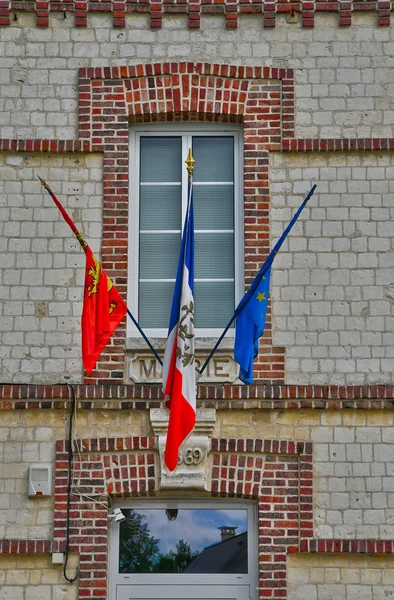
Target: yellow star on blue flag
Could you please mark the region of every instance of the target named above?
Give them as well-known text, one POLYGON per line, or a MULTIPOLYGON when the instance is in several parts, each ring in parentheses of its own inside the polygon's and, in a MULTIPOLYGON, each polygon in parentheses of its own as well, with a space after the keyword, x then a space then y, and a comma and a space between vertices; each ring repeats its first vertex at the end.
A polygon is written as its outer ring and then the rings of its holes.
POLYGON ((240 311, 236 318, 236 329, 234 351, 234 357, 236 361, 240 366, 240 372, 239 377, 244 383, 249 384, 253 382, 253 366, 254 360, 258 353, 259 339, 264 331, 268 304, 271 268, 270 266, 244 309, 240 311))

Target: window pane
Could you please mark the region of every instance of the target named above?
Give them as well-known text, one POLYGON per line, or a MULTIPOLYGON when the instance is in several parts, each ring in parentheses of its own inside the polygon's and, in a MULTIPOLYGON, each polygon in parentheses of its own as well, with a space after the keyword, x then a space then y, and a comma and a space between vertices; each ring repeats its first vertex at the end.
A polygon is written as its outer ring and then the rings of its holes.
POLYGON ((248 572, 247 509, 230 509, 226 510, 210 509, 168 509, 121 509, 127 519, 120 524, 119 547, 119 573, 178 573, 193 574, 197 573, 226 574, 239 574, 248 572))
POLYGON ((234 177, 234 164, 233 137, 215 137, 207 136, 205 137, 193 137, 193 155, 196 161, 194 172, 194 181, 217 182, 223 181, 232 182, 234 177))
POLYGON ((196 185, 193 189, 193 194, 195 217, 195 230, 201 229, 205 230, 210 229, 234 229, 234 197, 232 185, 196 185))
POLYGON ((180 182, 183 165, 182 156, 182 137, 141 137, 141 155, 140 160, 141 178, 141 182, 180 182))
MULTIPOLYGON (((182 155, 182 142, 184 135, 174 136, 141 136, 140 141, 140 193, 139 296, 139 321, 142 327, 167 329, 168 325, 174 282, 159 282, 160 279, 175 279, 179 253, 182 223, 182 204, 186 198, 186 191, 181 188, 182 174, 185 167, 182 155), (174 230, 180 233, 169 233, 174 230)), ((195 279, 219 279, 213 282, 195 282, 196 328, 220 328, 226 325, 234 310, 234 238, 234 184, 222 182, 234 182, 234 137, 223 136, 192 136, 193 153, 196 160, 194 176, 195 235, 195 279), (215 233, 211 230, 231 230, 227 233, 215 233), (233 281, 219 281, 227 278, 233 281)))
POLYGON ((142 328, 168 328, 171 305, 174 287, 174 282, 140 282, 139 305, 139 323, 142 328))
POLYGON ((234 278, 234 237, 232 233, 195 233, 195 278, 234 278))
POLYGON ((181 186, 174 186, 151 185, 147 186, 141 186, 140 197, 140 230, 181 230, 181 186))
MULTIPOLYGON (((180 249, 180 233, 171 233, 159 232, 154 234, 144 233, 140 233, 140 279, 164 279, 175 278, 180 249)), ((160 304, 160 297, 156 298, 160 304)))
POLYGON ((195 297, 195 326, 198 328, 223 328, 226 326, 234 312, 234 282, 195 282, 194 299, 195 297))

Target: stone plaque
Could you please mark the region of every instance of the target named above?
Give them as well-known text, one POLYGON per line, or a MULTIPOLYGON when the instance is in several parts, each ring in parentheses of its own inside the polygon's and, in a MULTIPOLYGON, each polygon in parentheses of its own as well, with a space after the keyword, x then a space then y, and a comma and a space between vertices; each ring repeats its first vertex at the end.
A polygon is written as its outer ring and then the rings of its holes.
MULTIPOLYGON (((127 378, 129 383, 160 383, 162 380, 162 368, 153 355, 149 350, 136 350, 127 352, 127 378)), ((198 382, 232 383, 237 379, 239 366, 234 362, 232 351, 226 350, 219 350, 215 353, 203 374, 199 379, 198 382)), ((201 368, 209 354, 205 349, 201 350, 196 350, 195 360, 197 369, 201 368)), ((164 354, 160 352, 161 358, 164 354)))
POLYGON ((210 442, 216 419, 216 411, 212 409, 198 409, 196 413, 196 424, 192 432, 179 448, 177 468, 172 472, 167 469, 164 462, 164 453, 168 428, 169 411, 165 409, 150 409, 150 418, 154 434, 157 438, 161 469, 159 489, 163 490, 178 489, 191 489, 208 490, 206 467, 210 446, 210 442))

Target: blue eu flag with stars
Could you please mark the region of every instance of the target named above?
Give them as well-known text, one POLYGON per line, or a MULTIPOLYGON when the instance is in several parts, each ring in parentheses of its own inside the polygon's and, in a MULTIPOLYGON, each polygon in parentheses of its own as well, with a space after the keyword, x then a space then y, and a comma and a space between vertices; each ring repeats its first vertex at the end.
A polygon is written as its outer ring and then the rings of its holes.
POLYGON ((249 289, 239 303, 233 316, 236 320, 234 354, 235 361, 240 365, 239 379, 248 385, 253 382, 253 362, 258 353, 259 339, 264 331, 267 312, 271 269, 274 259, 299 216, 316 189, 315 183, 294 215, 262 266, 249 289))
POLYGON ((262 335, 264 331, 266 319, 268 304, 270 281, 271 265, 251 295, 251 296, 244 309, 239 312, 236 318, 236 329, 235 336, 234 357, 236 361, 240 366, 240 370, 239 377, 244 383, 249 384, 253 382, 253 368, 254 360, 258 353, 259 343, 259 339, 262 335))

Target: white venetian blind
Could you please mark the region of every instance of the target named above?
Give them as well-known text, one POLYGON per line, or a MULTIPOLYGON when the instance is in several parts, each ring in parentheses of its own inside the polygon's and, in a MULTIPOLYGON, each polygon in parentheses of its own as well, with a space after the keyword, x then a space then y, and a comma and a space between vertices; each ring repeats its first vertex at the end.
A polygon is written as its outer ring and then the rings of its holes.
MULTIPOLYGON (((187 195, 182 188, 182 171, 185 167, 182 155, 182 136, 141 136, 140 157, 140 228, 139 281, 139 323, 144 328, 167 328, 168 324, 181 238, 182 202, 186 203, 187 195)), ((194 175, 195 259, 195 312, 197 328, 221 328, 226 325, 234 310, 234 144, 232 136, 193 136, 192 141, 193 154, 196 161, 194 175)))
POLYGON ((232 315, 234 308, 234 144, 232 136, 194 136, 193 141, 193 155, 196 161, 194 172, 195 246, 195 315, 197 328, 224 328, 232 315))
POLYGON ((181 185, 182 173, 182 137, 142 137, 140 151, 140 219, 139 286, 139 323, 144 328, 160 328, 168 326, 169 315, 180 246, 181 228, 182 193, 181 185))

